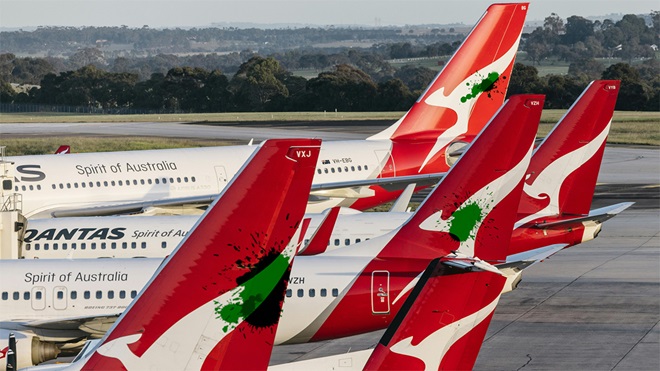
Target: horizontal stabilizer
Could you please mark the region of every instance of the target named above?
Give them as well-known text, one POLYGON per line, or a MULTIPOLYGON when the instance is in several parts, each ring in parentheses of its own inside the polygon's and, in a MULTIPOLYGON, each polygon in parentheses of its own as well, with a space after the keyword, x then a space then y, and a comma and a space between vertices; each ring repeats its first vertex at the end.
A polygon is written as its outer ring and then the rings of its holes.
POLYGON ((581 224, 585 222, 589 222, 602 223, 612 218, 620 213, 634 204, 634 202, 625 202, 597 209, 591 210, 587 216, 570 217, 565 219, 539 222, 533 225, 534 228, 566 228, 572 225, 581 224))

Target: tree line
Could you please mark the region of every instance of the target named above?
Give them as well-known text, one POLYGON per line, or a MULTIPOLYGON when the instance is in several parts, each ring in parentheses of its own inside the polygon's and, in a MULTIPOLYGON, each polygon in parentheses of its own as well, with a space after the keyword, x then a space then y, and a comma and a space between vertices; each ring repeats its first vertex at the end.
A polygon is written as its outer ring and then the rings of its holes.
MULTIPOLYGON (((134 73, 105 71, 91 64, 73 71, 46 74, 37 87, 19 94, 5 81, 0 82, 0 102, 16 104, 39 104, 92 107, 106 109, 119 109, 124 108, 176 112, 331 111, 406 111, 436 74, 428 68, 407 66, 398 69, 391 78, 376 81, 366 72, 352 64, 338 64, 332 70, 322 72, 309 80, 292 74, 275 58, 255 55, 241 65, 231 78, 217 70, 209 70, 197 67, 175 67, 164 73, 155 73, 143 81, 134 73)), ((571 65, 568 75, 551 75, 540 77, 535 67, 517 63, 513 69, 508 94, 529 93, 546 94, 546 108, 568 108, 592 79, 598 78, 623 80, 616 109, 629 110, 660 110, 660 61, 651 59, 634 66, 624 63, 613 64, 597 76, 584 72, 579 65, 571 65)))

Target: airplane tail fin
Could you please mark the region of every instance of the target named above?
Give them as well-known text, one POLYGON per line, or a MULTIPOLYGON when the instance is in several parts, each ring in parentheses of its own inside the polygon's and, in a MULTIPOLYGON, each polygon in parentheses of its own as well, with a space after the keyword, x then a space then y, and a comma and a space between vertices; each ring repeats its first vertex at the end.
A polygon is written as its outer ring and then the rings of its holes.
POLYGON ((71 152, 70 146, 68 145, 62 145, 58 147, 54 154, 67 154, 71 152))
POLYGON ((364 370, 390 370, 413 369, 440 370, 472 370, 489 324, 507 278, 497 273, 479 270, 469 271, 449 265, 447 260, 435 259, 429 266, 375 348, 365 366, 364 370))
POLYGON ((233 179, 177 248, 163 263, 149 283, 118 320, 89 358, 83 369, 261 369, 267 366, 283 301, 289 265, 298 243, 296 238, 304 212, 320 147, 320 139, 266 140, 233 179))
POLYGON ((538 95, 517 95, 510 98, 433 191, 421 205, 411 219, 398 230, 389 245, 394 246, 388 253, 415 257, 431 248, 430 255, 441 256, 454 252, 488 261, 502 261, 506 256, 506 252, 492 247, 510 238, 522 187, 522 179, 528 165, 545 97, 538 95))
POLYGON ((438 151, 459 135, 476 135, 503 103, 506 93, 529 3, 516 3, 514 4, 495 4, 491 5, 443 69, 434 79, 408 112, 392 126, 368 139, 414 140, 427 139, 438 140, 438 151))
POLYGON ((568 215, 587 215, 589 212, 618 93, 620 82, 615 80, 599 80, 591 83, 539 146, 533 154, 524 184, 524 191, 519 208, 519 225, 544 217, 568 215))

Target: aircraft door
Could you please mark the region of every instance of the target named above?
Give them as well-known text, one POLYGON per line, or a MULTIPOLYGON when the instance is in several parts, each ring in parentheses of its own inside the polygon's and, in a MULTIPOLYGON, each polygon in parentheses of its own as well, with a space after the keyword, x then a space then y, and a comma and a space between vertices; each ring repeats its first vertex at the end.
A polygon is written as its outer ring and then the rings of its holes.
POLYGON ((372 314, 389 314, 390 310, 389 288, 389 271, 372 271, 371 288, 371 294, 372 314))
POLYGON ((375 150, 374 152, 376 156, 378 163, 378 167, 379 171, 378 174, 388 173, 392 176, 396 176, 396 171, 394 161, 390 161, 391 157, 391 150, 375 150))
POLYGON ((216 180, 217 178, 218 186, 218 192, 222 191, 227 184, 228 182, 228 178, 226 170, 224 166, 215 166, 216 180))
POLYGON ((59 310, 63 310, 67 308, 67 288, 63 286, 58 286, 54 288, 53 293, 53 305, 54 309, 59 310))
POLYGON ((31 291, 31 302, 33 310, 44 310, 46 306, 46 291, 44 287, 33 287, 31 291))

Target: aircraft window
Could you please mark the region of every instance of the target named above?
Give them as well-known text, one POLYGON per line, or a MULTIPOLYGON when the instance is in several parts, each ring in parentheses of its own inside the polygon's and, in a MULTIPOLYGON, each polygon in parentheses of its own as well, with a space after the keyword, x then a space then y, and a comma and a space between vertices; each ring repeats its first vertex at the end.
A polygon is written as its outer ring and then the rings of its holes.
POLYGON ((170 180, 170 183, 174 183, 174 179, 172 178, 168 179, 170 180))
POLYGON ((96 244, 97 243, 93 242, 91 244, 91 249, 95 250, 96 248, 96 244))
POLYGON ((62 250, 67 250, 68 245, 67 243, 63 243, 62 246, 62 250))
POLYGON ((114 292, 115 291, 111 290, 109 292, 108 290, 107 298, 110 299, 114 299, 114 292))
POLYGON ((327 175, 328 173, 328 169, 326 168, 325 167, 324 171, 327 175))
POLYGON ((81 250, 85 250, 86 248, 86 243, 82 242, 84 243, 81 243, 81 247, 80 248, 81 250))
POLYGON ((154 181, 155 184, 159 184, 160 182, 158 178, 157 177, 154 181))
POLYGON ((351 171, 355 172, 353 171, 355 171, 355 167, 353 166, 351 166, 351 171))
POLYGON ((191 182, 196 182, 196 179, 193 175, 191 178, 191 182))
POLYGON ((162 178, 162 182, 163 184, 167 184, 167 178, 162 178))
POLYGON ((357 166, 358 171, 361 171, 362 169, 360 165, 357 166))
POLYGON ((99 181, 97 181, 96 184, 97 187, 101 187, 101 182, 99 181))
POLYGON ((127 242, 122 242, 122 249, 127 249, 128 246, 127 242))
POLYGON ((119 291, 119 298, 121 299, 125 299, 126 295, 126 292, 124 290, 120 290, 122 291, 119 291))
POLYGON ((60 183, 59 186, 60 189, 63 189, 64 187, 62 183, 60 183))
POLYGON ((327 289, 324 288, 320 290, 320 296, 322 297, 326 297, 327 295, 327 289))
POLYGON ((37 300, 41 300, 42 298, 42 293, 41 291, 37 291, 36 293, 35 291, 35 299, 37 300))
POLYGON ((113 181, 115 180, 111 181, 111 186, 115 186, 115 181, 113 181))
POLYGON ((61 300, 64 299, 64 292, 62 291, 57 291, 57 299, 61 300))
MULTIPOLYGON (((286 297, 291 297, 292 295, 292 291, 291 289, 287 289, 286 292, 286 297)), ((4 298, 6 293, 3 293, 3 300, 7 300, 5 299, 4 298)))
POLYGON ((81 186, 82 188, 86 188, 86 183, 85 182, 81 182, 81 186))
MULTIPOLYGON (((52 189, 56 189, 57 188, 55 184, 52 184, 52 189)), ((16 190, 18 190, 17 188, 16 190)))
POLYGON ((368 170, 368 166, 366 165, 364 165, 364 169, 367 170, 368 170))
POLYGON ((122 180, 118 180, 118 185, 121 186, 123 185, 123 181, 122 180))
POLYGON ((152 181, 152 179, 147 179, 147 182, 150 186, 153 182, 152 181))
POLYGON ((116 246, 116 242, 112 242, 111 245, 111 249, 116 249, 117 245, 116 246))
POLYGON ((302 289, 298 289, 297 292, 297 296, 299 297, 303 297, 304 295, 304 290, 302 289))
POLYGON ((77 244, 76 243, 72 243, 71 245, 71 249, 74 250, 77 248, 77 244))
POLYGON ((70 297, 72 300, 76 300, 77 298, 77 291, 72 291, 71 290, 70 297))
POLYGON ((321 169, 317 169, 317 173, 320 174, 322 173, 322 170, 321 169))
MULTIPOLYGON (((19 189, 19 187, 17 186, 15 186, 15 191, 18 191, 19 189)), ((53 186, 54 188, 54 185, 53 186)))
POLYGON ((134 179, 133 181, 133 185, 137 185, 138 183, 138 181, 134 179))
POLYGON ((41 185, 37 185, 36 188, 37 186, 37 190, 41 190, 41 185))
POLYGON ((161 243, 161 247, 163 248, 167 248, 167 243, 168 242, 164 241, 161 243))
POLYGON ((357 243, 361 242, 361 239, 360 238, 356 238, 355 242, 357 243))
POLYGON ((96 299, 102 299, 102 292, 101 290, 97 290, 96 293, 96 299))
POLYGON ((22 191, 26 191, 26 186, 24 185, 20 188, 22 188, 22 191))
POLYGON ((345 239, 345 244, 346 246, 350 245, 350 239, 345 239))
POLYGON ((26 250, 28 250, 28 252, 31 248, 31 244, 27 243, 29 244, 26 244, 26 250))
POLYGON ((136 242, 132 242, 131 244, 131 248, 134 249, 137 247, 137 243, 136 242))
POLYGON ((92 188, 94 187, 94 183, 90 181, 89 183, 89 187, 92 188))
POLYGON ((76 188, 77 190, 78 186, 78 183, 76 183, 78 182, 74 183, 74 188, 76 188))
POLYGON ((184 177, 184 182, 188 183, 186 182, 188 182, 188 177, 184 177))
POLYGON ((104 242, 102 242, 100 246, 102 250, 103 249, 106 249, 106 243, 104 242))
POLYGON ((341 245, 340 244, 340 240, 339 239, 335 239, 334 241, 334 245, 337 246, 341 245))
POLYGON ((20 296, 20 293, 16 291, 16 292, 13 293, 13 300, 19 300, 20 296))
POLYGON ((309 289, 309 297, 315 297, 315 289, 309 289))
POLYGON ((145 184, 145 180, 143 179, 140 180, 141 185, 144 185, 145 184))
POLYGON ((179 177, 177 177, 177 183, 181 183, 181 178, 179 177))
POLYGON ((83 295, 84 299, 90 299, 91 296, 90 291, 84 291, 83 295))
POLYGON ((58 243, 54 243, 53 246, 53 250, 58 250, 58 243))
POLYGON ((146 247, 146 242, 142 242, 141 245, 141 247, 142 249, 146 249, 147 245, 146 247))
POLYGON ((131 299, 133 299, 137 296, 137 292, 136 290, 132 290, 130 294, 131 299))
POLYGON ((342 172, 342 168, 340 167, 338 167, 337 170, 340 174, 342 172))
POLYGON ((49 245, 50 244, 46 243, 44 245, 44 250, 49 250, 49 245))
POLYGON ((335 173, 335 168, 332 168, 330 169, 331 173, 335 173))
POLYGON ((103 184, 106 188, 108 186, 108 182, 106 181, 104 181, 103 184))
POLYGON ((2 292, 2 300, 8 300, 8 292, 2 292))
POLYGON ((29 185, 29 188, 31 191, 35 189, 34 188, 33 185, 29 185))
POLYGON ((25 293, 24 291, 23 298, 25 300, 30 300, 30 292, 26 291, 25 293))
POLYGON ((332 296, 334 297, 338 297, 338 290, 337 288, 333 288, 332 291, 332 296))
POLYGON ((345 172, 348 172, 348 168, 346 165, 344 168, 345 172))
POLYGON ((36 244, 35 245, 35 250, 39 250, 40 248, 40 244, 38 243, 36 244))
POLYGON ((70 189, 71 188, 71 184, 69 183, 66 184, 67 189, 70 189))

